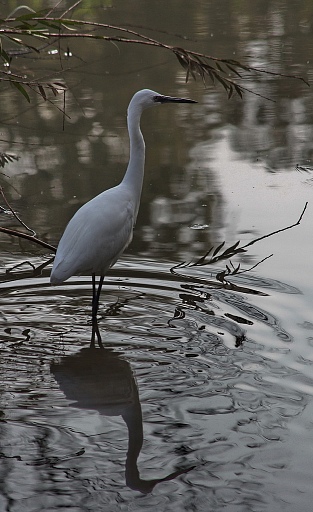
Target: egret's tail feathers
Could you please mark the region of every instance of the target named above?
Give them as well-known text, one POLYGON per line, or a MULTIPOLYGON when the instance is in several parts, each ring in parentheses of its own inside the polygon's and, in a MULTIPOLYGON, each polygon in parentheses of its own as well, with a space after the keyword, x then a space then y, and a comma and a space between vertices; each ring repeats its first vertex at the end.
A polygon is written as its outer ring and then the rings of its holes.
POLYGON ((64 279, 56 277, 55 275, 51 274, 50 278, 50 282, 52 285, 56 285, 61 284, 64 280, 64 279))
POLYGON ((65 266, 63 261, 55 266, 53 266, 50 277, 50 283, 54 285, 60 284, 67 280, 67 279, 73 275, 73 274, 72 270, 69 270, 68 265, 65 266))

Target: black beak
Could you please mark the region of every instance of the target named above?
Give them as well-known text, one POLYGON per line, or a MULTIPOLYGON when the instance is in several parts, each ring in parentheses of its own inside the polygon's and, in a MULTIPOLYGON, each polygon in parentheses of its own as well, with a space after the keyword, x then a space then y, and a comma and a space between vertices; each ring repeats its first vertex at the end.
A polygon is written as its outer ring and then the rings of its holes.
POLYGON ((180 103, 197 103, 197 101, 189 99, 176 97, 166 96, 161 95, 157 95, 156 97, 155 95, 154 101, 158 103, 167 103, 171 102, 180 103))

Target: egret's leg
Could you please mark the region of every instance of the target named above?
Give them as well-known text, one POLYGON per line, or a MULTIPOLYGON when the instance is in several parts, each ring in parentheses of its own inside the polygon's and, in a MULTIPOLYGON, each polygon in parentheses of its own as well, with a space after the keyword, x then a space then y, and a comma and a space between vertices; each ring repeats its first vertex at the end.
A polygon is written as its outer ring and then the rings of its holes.
POLYGON ((99 305, 99 301, 102 287, 104 278, 104 276, 100 276, 98 287, 97 288, 95 275, 93 272, 92 277, 92 286, 93 290, 92 307, 92 334, 90 346, 91 348, 95 348, 95 337, 97 336, 98 343, 100 348, 104 348, 102 342, 101 336, 98 325, 97 318, 98 309, 99 305))
POLYGON ((95 348, 95 339, 97 323, 97 319, 96 317, 94 318, 95 305, 96 297, 96 280, 94 272, 92 275, 92 334, 91 339, 90 348, 95 348))

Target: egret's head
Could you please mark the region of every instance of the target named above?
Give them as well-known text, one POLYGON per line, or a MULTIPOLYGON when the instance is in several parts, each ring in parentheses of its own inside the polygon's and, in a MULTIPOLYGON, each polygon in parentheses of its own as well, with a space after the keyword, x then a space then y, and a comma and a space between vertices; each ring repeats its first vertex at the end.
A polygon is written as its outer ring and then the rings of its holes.
POLYGON ((174 97, 162 95, 156 92, 149 89, 144 89, 137 92, 133 97, 129 105, 129 109, 133 107, 142 111, 143 110, 150 107, 161 104, 166 103, 174 102, 175 103, 198 103, 195 101, 190 99, 174 97))

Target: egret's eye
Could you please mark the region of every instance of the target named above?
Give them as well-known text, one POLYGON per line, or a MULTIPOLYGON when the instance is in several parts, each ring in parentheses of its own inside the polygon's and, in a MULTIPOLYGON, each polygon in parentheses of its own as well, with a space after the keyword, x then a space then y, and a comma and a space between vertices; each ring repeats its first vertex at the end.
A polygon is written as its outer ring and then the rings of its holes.
POLYGON ((160 103, 162 102, 162 98, 164 98, 160 95, 156 95, 158 96, 154 96, 153 99, 154 102, 160 102, 160 103))

